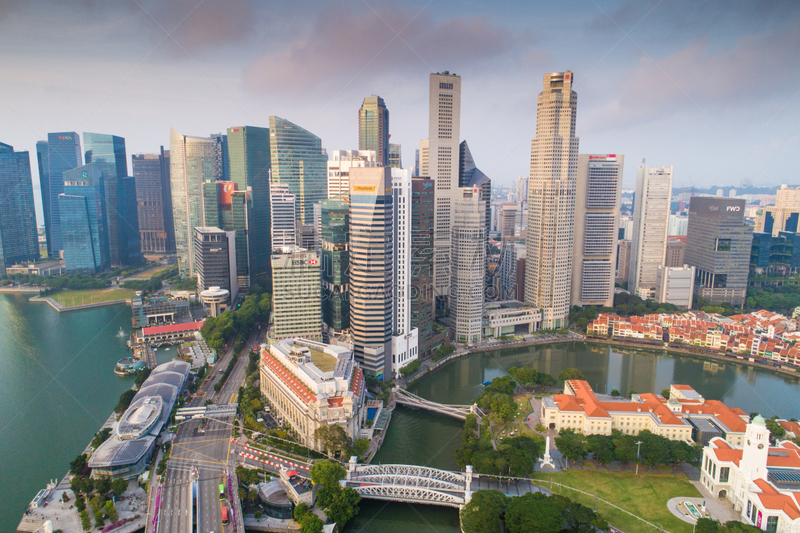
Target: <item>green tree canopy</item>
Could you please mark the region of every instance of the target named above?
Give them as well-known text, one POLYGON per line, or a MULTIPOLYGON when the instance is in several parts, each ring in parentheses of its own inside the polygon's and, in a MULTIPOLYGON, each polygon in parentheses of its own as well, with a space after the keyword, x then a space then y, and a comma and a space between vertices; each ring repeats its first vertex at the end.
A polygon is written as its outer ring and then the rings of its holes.
POLYGON ((578 380, 584 380, 586 379, 582 372, 575 368, 567 368, 558 374, 557 381, 578 380))
POLYGON ((315 463, 310 470, 311 478, 314 483, 321 486, 338 485, 338 482, 345 477, 346 473, 345 469, 337 462, 330 460, 323 460, 315 463))
POLYGON ((576 461, 585 458, 588 453, 586 442, 586 437, 582 434, 576 433, 572 428, 564 428, 559 431, 559 436, 555 438, 556 447, 565 459, 576 461))
POLYGON ((481 490, 474 493, 470 502, 466 504, 460 513, 462 531, 465 533, 500 533, 503 524, 502 519, 502 515, 510 500, 501 492, 494 490, 481 490))
POLYGON ((506 532, 511 533, 556 533, 560 530, 563 523, 562 512, 557 506, 541 493, 528 493, 520 497, 513 498, 507 508, 505 516, 506 532))

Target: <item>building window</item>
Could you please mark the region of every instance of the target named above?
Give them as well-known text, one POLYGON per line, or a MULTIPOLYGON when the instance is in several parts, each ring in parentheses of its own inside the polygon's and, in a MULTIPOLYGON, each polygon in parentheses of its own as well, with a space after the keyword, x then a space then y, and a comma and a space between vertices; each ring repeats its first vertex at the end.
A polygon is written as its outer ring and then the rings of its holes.
POLYGON ((720 470, 720 483, 727 483, 729 479, 729 472, 730 468, 728 467, 721 467, 720 470))
POLYGON ((771 516, 767 518, 767 522, 766 529, 767 533, 776 533, 777 529, 778 521, 778 517, 776 516, 771 516))

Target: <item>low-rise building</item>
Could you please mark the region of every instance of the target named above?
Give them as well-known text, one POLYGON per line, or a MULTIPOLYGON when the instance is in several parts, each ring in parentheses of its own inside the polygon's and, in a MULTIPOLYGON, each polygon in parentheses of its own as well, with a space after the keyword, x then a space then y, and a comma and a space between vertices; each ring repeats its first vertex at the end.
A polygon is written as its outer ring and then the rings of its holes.
POLYGON ((145 298, 139 290, 131 299, 133 327, 137 328, 141 327, 172 324, 188 316, 190 304, 189 292, 181 291, 174 295, 145 298))
POLYGON ((194 338, 195 332, 199 331, 203 324, 203 320, 194 322, 142 328, 137 334, 137 344, 148 344, 152 343, 161 344, 175 343, 188 338, 194 338))
POLYGON ((6 268, 6 274, 10 276, 14 274, 47 276, 59 275, 63 274, 65 269, 65 264, 63 259, 55 261, 45 261, 43 262, 24 265, 17 264, 6 268))
POLYGON ((514 333, 517 326, 527 326, 527 333, 531 333, 537 330, 542 320, 541 309, 515 300, 507 300, 498 302, 486 303, 485 308, 483 325, 485 337, 497 337, 514 333))

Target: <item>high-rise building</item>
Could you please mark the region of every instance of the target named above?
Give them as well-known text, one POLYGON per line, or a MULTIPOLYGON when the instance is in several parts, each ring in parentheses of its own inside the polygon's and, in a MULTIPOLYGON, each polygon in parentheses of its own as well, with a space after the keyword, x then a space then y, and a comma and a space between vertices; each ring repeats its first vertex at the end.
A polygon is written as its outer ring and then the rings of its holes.
POLYGON ((368 150, 333 150, 327 162, 327 174, 328 178, 327 187, 327 198, 332 199, 338 199, 349 198, 350 188, 349 176, 351 167, 371 167, 378 166, 375 152, 368 150))
POLYGON ((682 267, 684 264, 685 239, 682 239, 669 237, 667 242, 665 254, 665 260, 664 265, 668 267, 682 267))
POLYGON ((177 256, 180 276, 185 277, 194 276, 194 228, 205 226, 205 208, 203 200, 203 185, 206 180, 214 181, 214 161, 217 142, 212 138, 193 137, 183 135, 171 128, 170 163, 170 180, 177 256))
POLYGON ((138 220, 141 249, 143 253, 159 254, 172 253, 175 249, 175 242, 169 167, 169 150, 165 151, 162 145, 159 154, 141 154, 132 156, 132 173, 136 183, 136 195, 138 207, 138 220))
MULTIPOLYGON (((200 225, 206 227, 220 227, 219 211, 221 188, 217 185, 220 183, 229 183, 227 182, 219 182, 212 180, 205 180, 202 185, 203 219, 200 225)), ((231 184, 231 189, 234 187, 231 184)))
POLYGON ((326 178, 326 164, 327 158, 322 148, 320 138, 308 131, 286 120, 276 116, 270 116, 270 139, 272 182, 289 184, 290 192, 296 196, 297 219, 304 225, 311 225, 313 221, 313 204, 326 198, 327 185, 326 178))
POLYGON ((270 172, 271 166, 270 129, 251 126, 227 128, 227 141, 229 180, 236 184, 236 190, 244 192, 251 188, 252 210, 252 223, 249 227, 247 240, 250 258, 248 286, 259 277, 269 275, 271 250, 270 211, 270 172))
POLYGON ((515 197, 516 195, 516 203, 523 204, 527 203, 529 183, 529 178, 526 176, 522 176, 517 179, 516 186, 515 197))
POLYGON ((37 141, 36 146, 37 161, 39 176, 40 191, 41 195, 43 216, 45 228, 45 234, 47 254, 48 257, 53 257, 52 250, 51 223, 50 219, 51 209, 49 166, 48 149, 48 141, 37 141))
POLYGON ((669 214, 668 232, 668 236, 685 236, 687 231, 688 223, 688 216, 669 214))
POLYGON ((466 141, 462 141, 459 146, 459 160, 458 187, 480 187, 482 197, 485 201, 486 207, 485 221, 486 219, 486 230, 487 238, 491 228, 491 179, 477 168, 466 141))
POLYGON ((633 229, 631 237, 631 252, 628 281, 628 291, 645 299, 652 298, 656 285, 656 276, 658 267, 664 265, 673 177, 673 167, 654 168, 642 164, 638 169, 633 215, 633 229))
POLYGON ((350 326, 356 360, 368 375, 378 378, 389 377, 391 373, 391 341, 393 325, 392 310, 393 259, 392 226, 393 210, 391 180, 391 170, 387 167, 357 167, 350 170, 350 326))
POLYGON ((359 112, 359 150, 370 150, 376 152, 378 162, 380 166, 389 166, 389 113, 384 101, 381 97, 375 96, 365 97, 359 112))
POLYGON ((524 297, 524 284, 520 286, 518 282, 518 277, 520 274, 524 276, 524 271, 519 273, 518 268, 520 260, 524 260, 526 253, 526 248, 524 244, 512 242, 504 244, 500 262, 500 293, 499 300, 503 301, 510 300, 517 300, 520 292, 524 297))
POLYGON ((69 273, 95 273, 107 269, 110 264, 105 186, 106 182, 103 172, 97 163, 90 163, 83 166, 62 172, 63 193, 58 196, 65 270, 69 273))
POLYGON ((753 236, 753 227, 745 224, 744 217, 745 200, 714 197, 695 197, 691 200, 689 212, 689 221, 684 258, 686 265, 696 267, 696 295, 715 304, 725 302, 743 307, 746 298, 750 259, 753 236))
POLYGON ((388 159, 388 165, 392 168, 402 168, 402 152, 400 144, 389 144, 388 159))
POLYGON ((213 179, 216 181, 226 181, 230 179, 230 173, 228 147, 228 139, 226 134, 219 133, 209 135, 209 137, 215 141, 213 160, 213 179))
POLYGON ((484 294, 486 261, 487 234, 486 229, 486 200, 482 200, 482 193, 480 187, 463 187, 459 189, 453 205, 451 263, 450 312, 455 324, 455 341, 473 344, 480 341, 482 334, 482 324, 485 301, 484 294))
POLYGON ((411 268, 410 317, 409 328, 418 330, 420 352, 425 353, 430 350, 433 338, 433 324, 435 317, 435 304, 433 280, 434 211, 435 199, 435 184, 432 179, 425 177, 412 177, 410 217, 411 221, 411 268))
POLYGON ((434 286, 439 299, 446 299, 449 293, 452 204, 455 193, 459 185, 459 156, 461 92, 461 77, 446 72, 430 74, 429 91, 429 125, 428 138, 420 143, 421 161, 420 175, 428 176, 434 180, 436 205, 435 213, 434 286))
POLYGON ((226 303, 233 303, 236 299, 239 289, 236 268, 235 232, 212 227, 195 227, 193 232, 194 236, 194 243, 193 250, 195 255, 194 266, 197 279, 197 290, 198 294, 213 287, 217 287, 229 291, 230 300, 226 303))
POLYGON ((411 328, 411 319, 413 290, 412 261, 414 250, 412 246, 412 174, 410 169, 391 168, 394 216, 393 217, 393 295, 392 375, 399 376, 401 369, 419 357, 419 330, 411 328))
POLYGON ((598 154, 594 155, 580 154, 578 158, 578 173, 575 206, 574 236, 572 266, 571 305, 583 306, 588 305, 613 306, 620 204, 620 196, 624 156, 619 154, 598 154))
POLYGON ((317 255, 321 256, 321 202, 318 202, 313 205, 314 211, 314 250, 317 255))
POLYGON ((271 208, 271 230, 272 234, 271 239, 273 250, 278 250, 282 248, 296 246, 297 242, 296 213, 296 196, 289 191, 289 185, 285 183, 270 182, 271 208))
POLYGON ((272 266, 273 330, 269 335, 271 342, 291 337, 301 337, 312 340, 321 340, 322 334, 320 267, 320 262, 315 253, 298 247, 286 247, 271 256, 272 266))
POLYGON ((571 287, 573 235, 579 140, 575 135, 577 95, 572 89, 573 73, 568 71, 544 75, 543 91, 538 95, 536 136, 532 141, 528 201, 528 215, 526 241, 526 273, 525 301, 542 309, 542 329, 562 328, 567 325, 571 287))
POLYGON ((655 300, 659 303, 668 303, 686 309, 691 309, 693 300, 695 272, 695 267, 684 265, 679 267, 663 266, 659 267, 657 273, 657 282, 655 296, 655 300))
POLYGON ((622 239, 617 242, 617 262, 615 283, 619 284, 624 286, 628 281, 631 247, 631 241, 622 239))
POLYGON ((784 184, 776 191, 776 201, 774 206, 768 206, 762 209, 760 214, 756 217, 755 232, 760 233, 771 233, 773 237, 778 237, 781 231, 796 233, 800 230, 800 225, 797 224, 800 219, 800 187, 788 187, 784 184))
POLYGON ((29 155, 27 151, 15 152, 12 146, 0 142, 0 189, 2 193, 0 197, 0 273, 4 274, 6 268, 21 262, 34 261, 40 258, 36 222, 33 188, 29 155))
POLYGON ((515 235, 516 222, 519 209, 519 204, 509 202, 505 202, 500 205, 499 221, 499 225, 498 229, 500 233, 501 239, 504 243, 513 238, 515 235))
POLYGON ((249 287, 251 283, 252 247, 252 241, 250 237, 253 228, 252 191, 250 187, 240 191, 238 183, 227 181, 209 182, 216 186, 217 214, 218 227, 226 231, 234 231, 236 248, 236 273, 239 289, 249 287))
POLYGON ((49 255, 52 251, 52 256, 56 257, 63 248, 61 237, 61 225, 59 196, 64 190, 64 183, 63 172, 81 166, 82 159, 79 135, 75 132, 59 132, 48 134, 47 148, 48 147, 47 166, 49 170, 49 203, 50 211, 49 218, 45 216, 45 222, 50 221, 51 227, 49 233, 51 240, 49 244, 49 255))
POLYGON ((416 151, 416 163, 417 173, 422 176, 429 176, 430 172, 429 163, 429 152, 430 144, 428 139, 424 139, 420 141, 419 147, 416 151))
POLYGON ((342 200, 329 199, 321 201, 321 274, 322 296, 322 318, 327 327, 337 332, 349 329, 349 267, 349 203, 342 200))

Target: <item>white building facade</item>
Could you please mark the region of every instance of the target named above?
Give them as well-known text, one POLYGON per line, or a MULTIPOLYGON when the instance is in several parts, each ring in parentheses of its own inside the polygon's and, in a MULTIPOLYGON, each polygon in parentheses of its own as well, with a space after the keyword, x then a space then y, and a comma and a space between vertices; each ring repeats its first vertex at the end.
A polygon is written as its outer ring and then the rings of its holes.
POLYGON ((270 182, 270 209, 272 240, 272 246, 273 250, 279 250, 285 247, 291 247, 296 246, 297 242, 296 221, 296 196, 290 192, 288 183, 284 183, 270 182))
POLYGON ((458 189, 458 196, 453 205, 451 265, 450 312, 455 322, 455 340, 459 342, 474 343, 479 342, 482 336, 482 328, 485 300, 484 295, 487 239, 485 219, 486 213, 485 204, 479 187, 463 187, 458 189))
POLYGON ((657 282, 655 294, 655 300, 659 303, 669 303, 685 309, 691 309, 694 291, 695 268, 685 265, 681 267, 675 267, 659 266, 657 273, 657 282))
POLYGON ((372 150, 333 150, 329 156, 327 163, 327 174, 328 178, 327 189, 327 198, 332 199, 338 199, 349 198, 350 194, 350 169, 354 167, 372 167, 379 166, 377 160, 376 152, 372 150))

